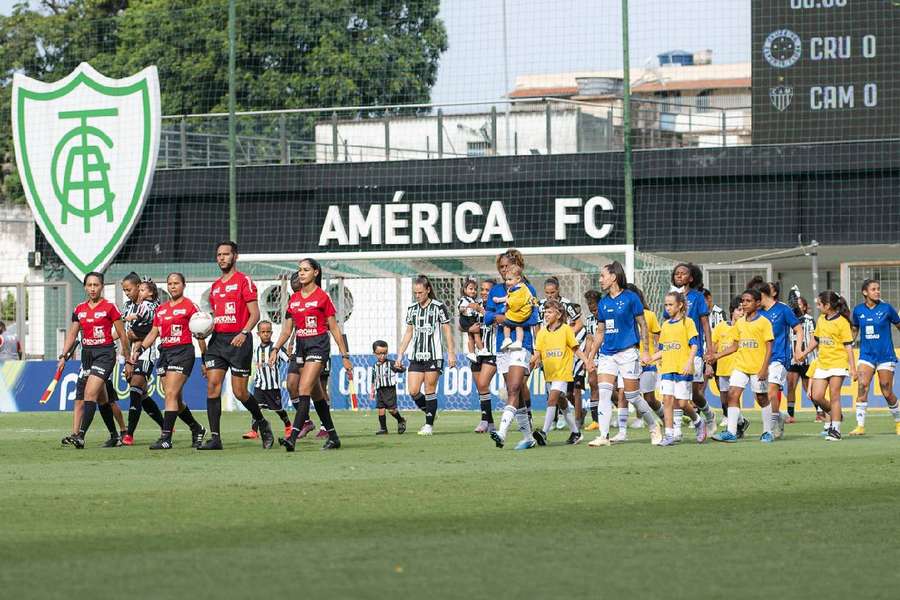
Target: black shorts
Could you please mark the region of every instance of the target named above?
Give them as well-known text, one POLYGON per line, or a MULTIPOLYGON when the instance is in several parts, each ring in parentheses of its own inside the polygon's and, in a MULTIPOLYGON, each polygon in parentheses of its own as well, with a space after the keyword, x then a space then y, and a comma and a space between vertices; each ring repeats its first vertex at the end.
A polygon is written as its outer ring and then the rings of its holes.
POLYGON ((809 376, 808 370, 810 365, 799 365, 791 364, 786 371, 791 372, 798 373, 804 378, 808 378, 809 376))
MULTIPOLYGON (((84 370, 79 372, 79 377, 76 383, 76 387, 75 400, 82 401, 84 400, 84 393, 87 380, 90 371, 84 370)), ((105 381, 105 385, 108 401, 112 403, 118 401, 118 396, 111 377, 105 381)))
MULTIPOLYGON (((573 382, 571 382, 569 386, 569 390, 572 390, 576 387, 585 390, 585 375, 583 371, 581 371, 580 374, 575 374, 573 377, 573 382)), ((572 394, 572 391, 568 392, 572 394)))
POLYGON ((153 372, 154 368, 152 357, 153 349, 149 347, 140 354, 133 368, 133 375, 143 376, 145 379, 149 379, 153 372))
POLYGON ((436 372, 441 373, 443 369, 443 359, 438 359, 436 360, 430 360, 426 361, 412 360, 409 363, 408 372, 436 372))
POLYGON ((397 395, 395 387, 385 387, 376 389, 376 409, 394 409, 397 405, 397 395))
POLYGON ((87 347, 83 348, 81 356, 82 370, 84 376, 93 375, 107 381, 113 376, 116 361, 115 346, 110 345, 99 347, 87 347))
POLYGON ((479 318, 477 315, 469 316, 461 315, 459 318, 459 326, 460 330, 464 332, 469 333, 469 329, 478 322, 479 318))
POLYGON ((287 369, 287 375, 293 374, 300 375, 302 365, 297 363, 295 359, 295 355, 292 353, 289 358, 287 369))
POLYGON ((182 373, 185 377, 189 377, 195 364, 195 352, 192 344, 183 344, 183 345, 161 348, 156 371, 158 376, 163 377, 167 372, 182 373))
POLYGON ((330 360, 330 342, 328 334, 323 334, 311 337, 300 337, 296 338, 295 347, 295 357, 294 361, 301 366, 306 362, 311 362, 328 363, 330 360))
POLYGON ((260 407, 272 410, 282 410, 282 406, 281 389, 259 390, 254 389, 253 396, 257 401, 260 407))
POLYGON ((472 373, 477 373, 481 371, 482 365, 488 365, 492 366, 496 368, 496 357, 492 355, 490 356, 478 356, 476 362, 472 364, 470 368, 472 373))
POLYGON ((224 370, 231 369, 232 375, 240 377, 250 377, 253 352, 253 345, 252 338, 248 335, 241 347, 232 346, 231 342, 239 333, 213 333, 204 356, 204 363, 207 369, 219 369, 224 370))

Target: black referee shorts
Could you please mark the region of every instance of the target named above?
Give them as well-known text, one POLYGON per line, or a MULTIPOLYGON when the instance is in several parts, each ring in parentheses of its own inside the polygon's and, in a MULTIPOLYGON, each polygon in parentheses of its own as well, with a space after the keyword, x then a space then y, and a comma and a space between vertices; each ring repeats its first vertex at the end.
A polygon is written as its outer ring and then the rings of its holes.
POLYGON ((81 357, 82 367, 82 371, 88 375, 92 375, 100 378, 105 381, 109 380, 112 376, 116 362, 115 347, 112 345, 97 347, 87 347, 83 348, 81 357))
POLYGON ((213 333, 205 354, 204 363, 207 369, 231 370, 233 376, 244 377, 249 377, 251 370, 253 347, 252 339, 248 335, 241 347, 232 346, 231 342, 239 333, 213 333))
POLYGON ((195 352, 192 344, 181 345, 170 347, 160 349, 160 355, 157 364, 157 376, 164 377, 167 372, 179 373, 189 378, 195 363, 195 352))

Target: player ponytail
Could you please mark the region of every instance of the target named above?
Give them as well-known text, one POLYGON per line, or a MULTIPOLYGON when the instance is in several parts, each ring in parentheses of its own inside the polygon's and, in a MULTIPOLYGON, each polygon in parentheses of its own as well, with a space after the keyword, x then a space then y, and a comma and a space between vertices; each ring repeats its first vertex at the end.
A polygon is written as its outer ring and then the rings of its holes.
POLYGON ((316 260, 312 258, 305 258, 300 261, 300 264, 306 263, 316 274, 315 277, 315 284, 320 288, 322 284, 322 271, 320 263, 316 260))
POLYGON ((132 271, 122 278, 122 283, 126 282, 131 284, 135 286, 139 286, 141 282, 141 278, 136 272, 132 271))
POLYGON ((429 278, 425 274, 421 274, 413 281, 413 285, 421 285, 427 289, 429 299, 436 300, 436 296, 433 287, 429 278))
POLYGON ((764 282, 760 287, 761 292, 777 301, 780 295, 780 285, 776 282, 764 282))
POLYGON ((614 261, 605 265, 602 268, 615 277, 617 285, 620 290, 625 290, 628 284, 625 271, 622 265, 618 261, 614 261))
POLYGON ((835 292, 831 290, 825 290, 818 295, 818 299, 823 306, 828 306, 838 314, 846 319, 850 322, 851 314, 846 299, 835 292))
POLYGON ((747 284, 747 289, 754 289, 759 290, 763 288, 766 284, 765 280, 760 276, 756 274, 747 284))

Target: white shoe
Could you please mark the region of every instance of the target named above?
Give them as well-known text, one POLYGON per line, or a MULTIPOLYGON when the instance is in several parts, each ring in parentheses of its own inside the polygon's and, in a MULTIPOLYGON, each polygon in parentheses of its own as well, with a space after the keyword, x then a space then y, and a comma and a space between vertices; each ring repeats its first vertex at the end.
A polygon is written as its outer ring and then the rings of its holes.
POLYGON ((624 428, 620 428, 617 434, 609 440, 612 443, 621 443, 627 441, 627 430, 624 428))
POLYGON ((592 441, 588 443, 588 446, 593 447, 598 447, 609 446, 612 444, 608 438, 597 436, 592 441))
POLYGON ((502 341, 500 348, 500 351, 505 351, 511 346, 513 342, 508 338, 507 338, 502 341))
POLYGON ((517 340, 510 342, 510 344, 506 347, 510 351, 521 350, 523 347, 521 341, 517 340))
POLYGON ((677 444, 678 443, 682 442, 683 438, 683 434, 680 433, 673 436, 673 438, 677 444))
POLYGON ((486 347, 482 347, 476 354, 478 356, 491 356, 492 354, 490 350, 489 351, 486 347))
POLYGON ((433 434, 433 430, 431 425, 426 424, 422 426, 422 427, 417 433, 418 435, 423 436, 432 436, 433 434))
POLYGON ((663 438, 662 431, 661 433, 661 429, 658 425, 657 427, 650 431, 650 435, 651 445, 655 446, 659 445, 663 438))
POLYGON ((477 362, 477 357, 475 353, 470 352, 465 355, 469 362, 473 364, 477 362))
POLYGON ((561 430, 567 427, 567 423, 564 417, 556 419, 555 427, 557 430, 561 430))

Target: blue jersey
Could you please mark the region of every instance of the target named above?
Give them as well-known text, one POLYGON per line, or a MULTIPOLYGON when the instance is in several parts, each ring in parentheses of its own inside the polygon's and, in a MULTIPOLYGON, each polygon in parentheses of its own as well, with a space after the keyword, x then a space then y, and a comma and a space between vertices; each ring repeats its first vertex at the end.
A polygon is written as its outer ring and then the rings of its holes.
MULTIPOLYGON (((502 325, 504 318, 506 307, 503 303, 498 304, 494 302, 493 298, 507 296, 508 292, 504 284, 498 283, 493 286, 489 292, 487 301, 485 305, 484 324, 489 327, 496 322, 498 325, 502 325)), ((533 338, 531 326, 524 326, 523 332, 522 347, 533 353, 533 338)), ((495 331, 495 351, 499 354, 501 345, 505 338, 504 331, 502 326, 494 327, 495 331)), ((536 296, 536 291, 530 283, 526 283, 527 286, 533 296, 536 296)), ((513 329, 510 334, 515 338, 517 330, 513 329)), ((538 311, 534 310, 531 315, 535 317, 538 311)))
POLYGON ((636 317, 643 316, 643 306, 638 296, 630 290, 623 290, 617 297, 606 295, 599 301, 597 314, 598 322, 598 328, 603 327, 604 335, 601 351, 604 355, 611 355, 638 345, 640 340, 636 317))
POLYGON ((770 363, 778 362, 787 367, 791 365, 793 354, 791 346, 791 330, 798 325, 799 321, 789 306, 781 302, 776 302, 771 308, 767 309, 760 308, 758 312, 771 322, 774 338, 770 363))
POLYGON ((863 302, 854 308, 851 319, 851 325, 859 330, 860 348, 860 360, 864 360, 876 366, 881 363, 897 361, 891 334, 891 326, 900 322, 900 316, 897 311, 890 303, 881 302, 870 308, 863 302))
MULTIPOLYGON (((700 317, 709 316, 709 311, 703 293, 695 289, 690 289, 684 294, 686 307, 686 315, 693 320, 699 336, 697 356, 702 357, 704 353, 705 336, 700 317)), ((663 314, 665 319, 672 318, 664 309, 663 314)))

